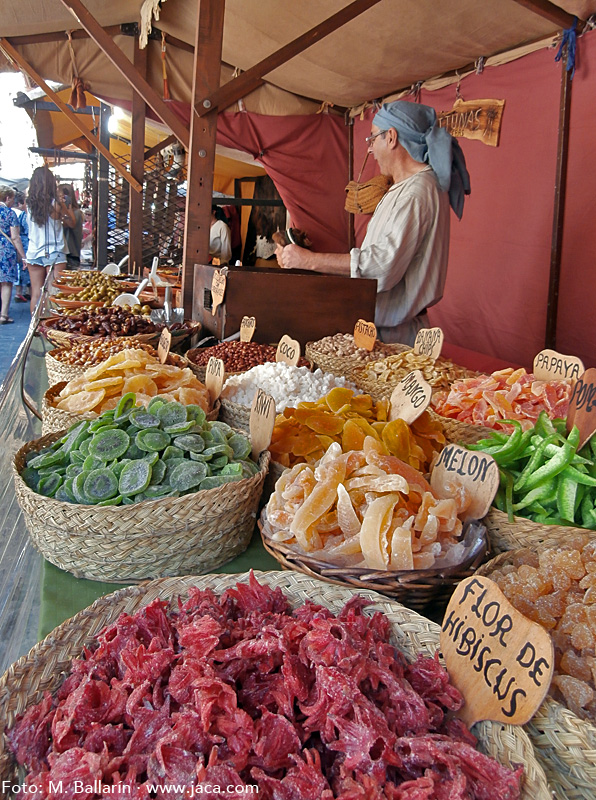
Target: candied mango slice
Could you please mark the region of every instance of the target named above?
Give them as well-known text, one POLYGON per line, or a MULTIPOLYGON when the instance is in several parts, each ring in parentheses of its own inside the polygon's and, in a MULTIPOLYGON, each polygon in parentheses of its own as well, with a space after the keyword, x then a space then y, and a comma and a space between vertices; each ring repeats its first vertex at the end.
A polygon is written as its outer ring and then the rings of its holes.
POLYGON ((362 450, 366 436, 366 435, 362 428, 352 419, 346 421, 343 427, 342 438, 342 449, 346 452, 353 450, 362 450))
POLYGON ((320 413, 313 413, 305 422, 308 427, 316 433, 330 436, 340 434, 344 426, 344 419, 336 417, 328 413, 318 412, 320 413))
POLYGON ((387 423, 382 433, 382 439, 391 454, 406 462, 409 462, 411 450, 411 440, 412 438, 408 424, 401 419, 397 419, 387 423))
POLYGON ((351 409, 355 411, 360 414, 367 415, 367 412, 371 411, 373 407, 373 401, 371 396, 364 394, 353 396, 350 402, 351 409))
POLYGON ((325 400, 329 408, 332 412, 336 412, 344 406, 349 405, 354 394, 353 390, 342 387, 334 387, 326 396, 325 400))

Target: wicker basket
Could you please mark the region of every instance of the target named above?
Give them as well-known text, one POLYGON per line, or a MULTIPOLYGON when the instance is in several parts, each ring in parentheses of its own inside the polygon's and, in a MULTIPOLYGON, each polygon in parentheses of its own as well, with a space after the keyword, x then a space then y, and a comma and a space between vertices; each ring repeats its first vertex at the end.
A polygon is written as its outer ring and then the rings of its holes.
POLYGON ((221 402, 220 419, 224 422, 231 426, 239 429, 245 432, 249 430, 249 425, 251 409, 250 406, 246 406, 236 403, 221 396, 221 402))
MULTIPOLYGON (((91 336, 78 333, 72 333, 54 329, 51 324, 59 318, 53 317, 39 324, 38 331, 51 343, 58 347, 71 347, 74 343, 91 341, 97 339, 107 339, 108 337, 91 336)), ((152 333, 140 334, 134 334, 134 338, 138 341, 157 346, 161 335, 161 331, 156 331, 152 333)), ((173 334, 172 346, 179 343, 173 334)), ((184 333, 184 335, 180 335, 180 342, 189 334, 184 333)))
MULTIPOLYGON (((50 387, 45 393, 42 399, 42 436, 67 429, 72 425, 86 419, 96 419, 99 415, 94 412, 88 412, 80 414, 56 408, 55 401, 67 382, 63 381, 50 387)), ((220 406, 219 400, 217 400, 210 412, 207 413, 206 419, 213 422, 219 418, 220 406)))
MULTIPOLYGON (((317 349, 318 341, 308 342, 305 347, 305 357, 313 363, 315 368, 319 368, 324 372, 329 372, 339 377, 343 377, 355 381, 354 371, 375 359, 365 362, 359 361, 352 357, 332 355, 321 351, 317 349)), ((390 348, 394 354, 400 353, 410 349, 409 345, 397 344, 385 345, 385 347, 390 348)), ((378 358, 386 357, 386 355, 379 355, 378 358)))
POLYGON ((20 476, 28 451, 37 451, 57 440, 61 434, 52 434, 26 444, 16 454, 13 464, 15 492, 33 543, 48 561, 78 577, 111 582, 131 582, 159 576, 205 572, 218 567, 240 554, 248 547, 254 529, 259 500, 270 458, 268 451, 262 453, 259 460, 260 472, 254 476, 209 490, 201 491, 179 497, 145 501, 131 505, 106 507, 73 504, 43 497, 29 488, 20 476))
POLYGON ((472 425, 438 415, 431 407, 428 407, 428 411, 433 421, 438 422, 442 427, 448 442, 455 443, 460 443, 463 445, 475 443, 481 439, 486 438, 494 431, 490 428, 478 425, 472 425))
MULTIPOLYGON (((80 656, 84 648, 93 644, 99 631, 116 620, 122 612, 132 614, 158 597, 169 601, 171 609, 176 609, 178 595, 186 599, 190 587, 209 588, 218 594, 234 586, 237 581, 247 581, 248 573, 237 575, 206 575, 201 577, 171 578, 155 580, 137 587, 130 587, 101 598, 53 631, 49 636, 11 666, 0 680, 0 733, 13 725, 17 717, 30 706, 40 701, 46 691, 55 692, 63 682, 64 676, 70 669, 72 659, 80 656)), ((484 721, 474 728, 481 750, 508 766, 523 765, 525 772, 521 800, 551 800, 543 770, 535 757, 530 741, 522 728, 484 721)), ((420 653, 431 657, 439 648, 439 626, 394 602, 371 592, 361 591, 362 595, 370 600, 372 609, 386 614, 391 626, 393 643, 412 661, 420 653)), ((283 590, 291 605, 295 607, 307 601, 319 602, 336 614, 353 595, 352 589, 335 586, 294 573, 278 572, 255 573, 260 582, 283 590)), ((0 780, 12 780, 16 773, 16 767, 6 744, 6 736, 0 736, 0 780)))
POLYGON ((432 605, 434 607, 446 605, 459 582, 473 574, 488 556, 488 546, 481 547, 463 562, 455 567, 408 571, 381 571, 359 567, 345 567, 333 566, 310 556, 283 542, 272 541, 265 533, 266 510, 264 509, 258 522, 264 547, 285 569, 296 570, 312 577, 316 577, 338 585, 346 585, 358 589, 364 588, 384 594, 415 610, 421 611, 432 605))
POLYGON ((484 519, 489 536, 493 553, 497 554, 525 547, 535 548, 544 544, 564 544, 573 535, 594 533, 588 529, 568 526, 546 525, 538 523, 526 518, 514 516, 514 523, 509 522, 508 515, 493 507, 484 519))
MULTIPOLYGON (((537 757, 557 798, 561 800, 594 800, 596 793, 596 726, 580 718, 560 703, 547 696, 534 716, 524 727, 531 739, 537 757)), ((478 570, 477 574, 488 576, 497 568, 510 562, 514 551, 507 551, 500 554, 485 564, 478 570)), ((535 542, 530 547, 535 552, 535 542)), ((552 541, 548 544, 557 544, 552 541)))

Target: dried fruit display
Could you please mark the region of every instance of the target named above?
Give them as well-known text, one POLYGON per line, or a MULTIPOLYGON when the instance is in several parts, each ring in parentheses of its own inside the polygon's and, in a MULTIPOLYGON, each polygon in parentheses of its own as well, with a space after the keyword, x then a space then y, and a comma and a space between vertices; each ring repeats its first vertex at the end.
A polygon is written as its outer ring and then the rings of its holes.
POLYGON ((502 421, 512 419, 520 421, 524 430, 531 428, 541 411, 545 411, 549 418, 566 418, 573 385, 570 380, 536 381, 533 374, 521 369, 506 368, 491 374, 457 380, 445 392, 438 392, 433 396, 432 403, 435 409, 440 415, 464 422, 492 427, 501 430, 509 430, 508 425, 502 421))
POLYGON ((206 421, 205 412, 199 406, 167 401, 160 397, 152 398, 147 408, 137 406, 134 392, 123 396, 114 410, 106 411, 96 420, 85 420, 71 427, 63 437, 48 447, 28 453, 21 477, 34 492, 65 502, 105 506, 126 505, 152 499, 175 497, 196 491, 216 488, 231 481, 237 481, 257 473, 259 467, 250 459, 251 445, 246 436, 236 432, 225 423, 206 421))
MULTIPOLYGON (((189 350, 186 355, 188 359, 198 366, 206 366, 211 356, 223 360, 226 372, 240 372, 248 370, 255 366, 276 361, 277 348, 271 345, 252 342, 229 341, 231 342, 222 342, 212 347, 206 347, 189 350)), ((301 357, 297 366, 309 366, 309 362, 301 357)))
POLYGON ((366 349, 355 345, 353 335, 345 333, 338 333, 333 335, 325 337, 319 340, 307 343, 307 347, 311 348, 315 353, 328 356, 345 357, 351 358, 358 362, 362 363, 381 359, 395 351, 395 346, 385 344, 376 339, 373 349, 370 351, 366 349))
POLYGON ((147 406, 153 397, 159 396, 165 400, 175 400, 185 404, 197 404, 207 413, 211 407, 207 389, 189 369, 161 363, 158 358, 141 349, 126 349, 118 352, 99 364, 86 370, 83 374, 69 381, 60 393, 55 404, 57 408, 74 413, 99 413, 116 408, 122 397, 131 392, 135 393, 137 404, 147 406))
POLYGON ((361 450, 366 436, 371 436, 383 444, 385 454, 396 456, 421 472, 427 472, 434 455, 442 449, 446 442, 440 423, 434 421, 426 411, 410 426, 402 420, 387 422, 388 402, 384 400, 375 403, 369 395, 359 395, 349 388, 335 387, 325 396, 315 402, 299 402, 296 408, 287 408, 277 416, 270 446, 273 460, 289 467, 302 462, 313 464, 321 458, 329 446, 334 442, 341 444, 343 451, 361 450))
POLYGON ((551 635, 555 649, 555 674, 549 691, 554 699, 564 703, 571 711, 582 718, 596 722, 596 542, 593 535, 578 533, 556 547, 545 546, 538 552, 528 548, 514 552, 504 565, 490 573, 490 578, 495 581, 506 596, 521 613, 544 627, 551 635))
MULTIPOLYGON (((126 336, 107 339, 93 339, 77 343, 70 347, 57 348, 51 351, 51 356, 62 363, 72 366, 89 367, 107 360, 112 355, 128 349, 142 350, 156 358, 158 354, 157 349, 147 343, 138 340, 134 337, 126 336)), ((174 355, 173 362, 177 361, 178 357, 174 355)))
POLYGON ((339 443, 333 443, 314 468, 307 464, 298 464, 282 474, 267 505, 264 534, 273 541, 284 542, 326 563, 341 566, 360 566, 377 570, 407 570, 456 565, 463 561, 466 546, 460 541, 462 523, 459 517, 469 506, 471 497, 461 488, 453 498, 439 499, 422 474, 400 459, 387 454, 383 443, 368 435, 361 450, 342 453, 339 443))
POLYGON ((388 397, 399 381, 412 371, 420 370, 426 380, 434 390, 448 389, 454 381, 477 374, 469 369, 456 365, 452 361, 440 357, 435 360, 423 355, 416 355, 412 349, 354 369, 351 375, 358 385, 367 385, 371 382, 375 382, 376 390, 380 395, 388 397))
POLYGON ((190 588, 187 601, 180 598, 174 612, 159 598, 133 615, 125 613, 97 634, 95 643, 71 664, 70 673, 54 696, 46 693, 41 702, 29 708, 6 735, 17 762, 27 769, 23 794, 58 800, 74 797, 74 781, 80 781, 80 797, 187 797, 252 796, 256 788, 262 799, 331 800, 335 798, 468 798, 474 800, 519 800, 523 768, 509 769, 475 749, 476 739, 451 713, 462 706, 462 697, 437 659, 420 655, 411 664, 390 641, 391 623, 382 612, 363 613, 368 601, 355 596, 337 615, 310 600, 293 610, 281 590, 262 586, 252 576, 248 584, 238 584, 219 597, 209 589, 190 588), (63 793, 51 790, 61 782, 63 793))

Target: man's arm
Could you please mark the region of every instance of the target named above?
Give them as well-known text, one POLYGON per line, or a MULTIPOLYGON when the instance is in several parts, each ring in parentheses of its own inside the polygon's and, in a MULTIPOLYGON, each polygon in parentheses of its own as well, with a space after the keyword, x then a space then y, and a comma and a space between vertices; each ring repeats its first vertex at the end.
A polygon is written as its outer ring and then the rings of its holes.
POLYGON ((278 262, 283 269, 300 269, 329 274, 350 276, 350 254, 334 254, 314 252, 291 244, 282 248, 279 244, 276 253, 278 262))

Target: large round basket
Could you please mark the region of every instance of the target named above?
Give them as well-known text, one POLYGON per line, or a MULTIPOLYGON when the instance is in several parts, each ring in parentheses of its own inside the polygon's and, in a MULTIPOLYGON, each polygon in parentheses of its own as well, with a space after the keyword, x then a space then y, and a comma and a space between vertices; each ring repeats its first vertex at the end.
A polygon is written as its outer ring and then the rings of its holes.
POLYGON ((473 554, 457 566, 445 568, 408 571, 383 571, 357 567, 340 567, 330 565, 299 551, 294 547, 283 542, 273 541, 267 534, 266 509, 262 510, 259 526, 264 547, 285 569, 296 570, 312 577, 316 577, 339 585, 350 586, 356 589, 364 588, 384 594, 402 603, 410 608, 421 611, 431 606, 437 608, 447 604, 457 585, 460 581, 472 575, 488 556, 488 549, 485 538, 484 546, 475 549, 473 554))
POLYGON ((251 408, 234 402, 222 397, 220 399, 221 403, 220 418, 221 420, 231 426, 245 431, 249 431, 249 425, 251 408))
MULTIPOLYGON (((38 331, 51 343, 58 347, 71 347, 74 343, 91 341, 97 339, 106 339, 110 337, 91 336, 82 334, 75 332, 67 332, 55 329, 51 326, 59 318, 50 318, 39 324, 38 331)), ((135 340, 157 346, 161 335, 161 331, 156 331, 152 333, 140 334, 134 334, 135 340)), ((181 338, 181 341, 189 334, 185 333, 181 338)), ((173 337, 172 347, 177 340, 173 337)))
MULTIPOLYGON (((45 393, 42 399, 42 436, 67 429, 72 425, 77 423, 84 419, 96 419, 99 415, 94 412, 88 412, 80 414, 57 408, 55 404, 60 393, 66 385, 67 381, 62 381, 50 387, 45 393)), ((220 404, 217 400, 212 409, 206 415, 207 420, 213 421, 218 419, 220 410, 220 404)))
MULTIPOLYGON (((386 381, 376 377, 372 377, 366 374, 367 368, 371 364, 365 364, 354 369, 352 379, 362 391, 371 395, 375 401, 389 398, 392 392, 399 382, 411 371, 417 368, 415 364, 404 366, 387 376, 386 381)), ((451 382, 470 377, 476 377, 478 373, 456 364, 451 364, 448 369, 447 378, 451 382)), ((426 378, 434 391, 437 391, 436 380, 426 378)))
POLYGON ((305 357, 311 361, 315 368, 319 368, 324 372, 329 372, 339 377, 344 377, 355 381, 354 370, 367 364, 374 360, 383 358, 390 354, 395 354, 411 349, 408 345, 395 343, 382 345, 390 352, 380 353, 376 356, 371 355, 371 358, 366 361, 353 357, 333 355, 323 351, 320 349, 321 345, 319 341, 307 342, 305 348, 305 357))
POLYGON ((26 444, 16 454, 13 464, 15 492, 33 543, 48 561, 78 577, 104 581, 129 582, 163 576, 205 572, 218 567, 240 554, 247 548, 254 530, 259 501, 270 458, 268 450, 262 453, 259 460, 260 471, 254 476, 213 489, 196 492, 179 497, 145 501, 131 505, 106 507, 73 504, 43 497, 30 489, 20 476, 28 451, 38 450, 59 438, 61 434, 52 434, 26 444))
MULTIPOLYGON (((580 718, 560 703, 547 696, 534 716, 524 727, 531 739, 536 755, 546 774, 548 781, 558 800, 594 800, 596 793, 596 725, 580 718)), ((501 553, 479 568, 478 574, 488 576, 496 569, 511 562, 513 551, 501 553)), ((546 544, 556 544, 555 540, 546 544)), ((536 551, 534 544, 531 548, 536 551)))
POLYGON ((538 523, 526 518, 514 516, 514 521, 510 522, 507 514, 493 507, 484 519, 493 553, 497 554, 524 547, 535 548, 544 544, 564 544, 572 535, 591 533, 588 529, 568 526, 546 525, 538 523))
POLYGON ((475 443, 481 439, 486 438, 493 432, 493 429, 483 426, 469 424, 438 415, 430 406, 427 410, 434 422, 439 422, 442 427, 448 442, 465 445, 475 443))
MULTIPOLYGON (((99 631, 116 621, 121 613, 133 614, 157 598, 169 602, 170 610, 176 610, 179 597, 186 599, 190 588, 211 589, 218 594, 249 578, 248 573, 234 575, 211 575, 167 578, 120 590, 100 599, 57 628, 52 633, 9 668, 0 681, 0 733, 4 733, 27 708, 41 701, 46 691, 55 693, 71 668, 71 660, 79 657, 85 648, 93 644, 99 631)), ((550 800, 551 796, 544 773, 534 754, 530 741, 522 728, 491 722, 481 722, 473 729, 479 740, 478 748, 508 767, 524 766, 524 774, 521 800, 550 800)), ((377 594, 364 590, 360 593, 370 601, 370 610, 383 612, 389 620, 393 644, 411 661, 420 653, 431 657, 439 649, 439 627, 410 610, 377 594)), ((345 587, 337 587, 299 574, 274 571, 254 574, 260 582, 273 588, 280 587, 293 608, 309 601, 319 603, 337 614, 353 595, 353 591, 345 587)), ((8 749, 5 735, 0 737, 0 780, 14 781, 16 775, 16 765, 8 749)))

